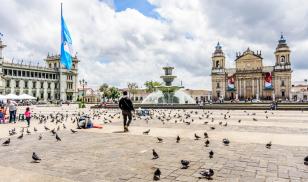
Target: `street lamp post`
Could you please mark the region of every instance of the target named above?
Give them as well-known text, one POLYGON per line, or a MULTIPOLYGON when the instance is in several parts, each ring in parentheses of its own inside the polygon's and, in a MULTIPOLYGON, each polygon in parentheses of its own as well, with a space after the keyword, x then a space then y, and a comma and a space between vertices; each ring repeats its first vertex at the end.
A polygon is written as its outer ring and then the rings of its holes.
POLYGON ((87 82, 83 79, 78 82, 80 82, 80 86, 81 84, 83 89, 83 94, 82 101, 84 104, 85 100, 84 101, 85 93, 85 89, 84 89, 87 84, 87 82))

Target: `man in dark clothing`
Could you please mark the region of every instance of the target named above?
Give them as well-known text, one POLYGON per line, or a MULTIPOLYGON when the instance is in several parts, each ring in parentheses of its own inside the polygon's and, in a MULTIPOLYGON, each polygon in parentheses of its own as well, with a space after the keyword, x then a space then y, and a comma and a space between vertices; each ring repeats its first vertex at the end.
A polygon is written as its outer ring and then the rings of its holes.
POLYGON ((134 108, 132 102, 128 97, 127 95, 127 91, 125 91, 123 92, 123 96, 120 100, 119 103, 119 107, 122 111, 124 128, 124 132, 128 132, 129 130, 128 131, 128 126, 129 126, 132 120, 132 112, 130 111, 134 111, 134 108), (128 118, 128 123, 127 121, 128 118))

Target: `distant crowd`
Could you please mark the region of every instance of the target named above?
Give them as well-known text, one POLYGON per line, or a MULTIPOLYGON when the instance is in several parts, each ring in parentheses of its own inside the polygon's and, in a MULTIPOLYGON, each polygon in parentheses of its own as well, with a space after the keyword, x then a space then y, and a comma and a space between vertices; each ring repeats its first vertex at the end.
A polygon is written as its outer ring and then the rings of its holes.
MULTIPOLYGON (((16 123, 17 117, 16 116, 18 103, 13 100, 7 100, 7 101, 5 104, 2 100, 0 103, 0 124, 11 123, 16 123)), ((23 119, 22 120, 26 119, 28 126, 30 126, 30 120, 31 116, 30 109, 31 108, 27 107, 25 113, 20 115, 21 118, 17 118, 19 119, 23 119)))

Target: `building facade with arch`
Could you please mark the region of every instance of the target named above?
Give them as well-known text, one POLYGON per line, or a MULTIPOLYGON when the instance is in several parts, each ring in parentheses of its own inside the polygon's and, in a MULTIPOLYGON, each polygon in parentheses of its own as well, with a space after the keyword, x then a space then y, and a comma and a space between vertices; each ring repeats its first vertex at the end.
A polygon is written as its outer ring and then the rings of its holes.
POLYGON ((275 59, 275 66, 263 66, 263 59, 261 51, 254 52, 248 48, 247 50, 242 53, 236 53, 235 64, 235 68, 225 68, 225 56, 221 45, 218 43, 212 56, 212 68, 211 72, 212 86, 212 96, 213 100, 223 99, 228 100, 238 99, 239 100, 249 99, 266 100, 272 100, 279 99, 286 100, 291 98, 291 77, 292 73, 290 55, 291 52, 288 46, 285 38, 281 35, 274 53, 275 59))
POLYGON ((44 60, 45 66, 34 65, 26 64, 22 62, 18 63, 14 63, 13 61, 6 61, 3 56, 3 49, 6 47, 0 37, 0 94, 4 95, 12 93, 13 94, 19 95, 24 93, 35 97, 39 100, 48 101, 56 100, 69 101, 76 101, 77 97, 78 69, 78 65, 79 61, 76 56, 72 58, 73 64, 72 69, 70 70, 65 69, 63 65, 60 62, 60 55, 48 55, 44 60))

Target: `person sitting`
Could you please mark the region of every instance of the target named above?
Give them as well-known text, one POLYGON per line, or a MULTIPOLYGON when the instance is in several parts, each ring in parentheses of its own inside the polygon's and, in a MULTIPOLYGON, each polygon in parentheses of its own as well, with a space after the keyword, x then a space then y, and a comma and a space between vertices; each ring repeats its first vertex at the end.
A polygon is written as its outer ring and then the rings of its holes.
POLYGON ((78 120, 77 125, 78 129, 83 129, 92 128, 93 126, 93 124, 89 117, 85 115, 81 115, 83 116, 80 116, 79 121, 78 120))

